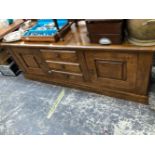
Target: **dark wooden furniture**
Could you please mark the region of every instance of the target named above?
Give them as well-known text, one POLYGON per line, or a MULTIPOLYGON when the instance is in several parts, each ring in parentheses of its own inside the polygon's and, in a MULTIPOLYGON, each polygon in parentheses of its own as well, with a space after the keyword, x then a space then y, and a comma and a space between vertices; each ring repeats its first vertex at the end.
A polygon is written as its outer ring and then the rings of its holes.
POLYGON ((70 32, 66 35, 65 40, 57 43, 28 43, 24 42, 10 43, 1 43, 1 47, 2 46, 9 49, 13 57, 22 70, 26 78, 61 85, 78 88, 120 98, 131 100, 143 103, 148 103, 148 88, 150 79, 150 75, 152 64, 152 60, 153 54, 155 47, 139 47, 126 43, 121 45, 117 45, 103 46, 95 44, 90 44, 89 40, 87 36, 86 25, 80 25, 76 30, 70 32))
POLYGON ((97 19, 93 20, 94 19, 88 19, 90 20, 86 20, 87 29, 88 31, 88 35, 90 39, 91 42, 94 43, 98 43, 102 42, 99 40, 104 39, 108 40, 107 39, 112 43, 110 44, 121 44, 123 40, 123 32, 124 20, 119 19, 115 20, 117 19, 106 19, 102 20, 97 19))

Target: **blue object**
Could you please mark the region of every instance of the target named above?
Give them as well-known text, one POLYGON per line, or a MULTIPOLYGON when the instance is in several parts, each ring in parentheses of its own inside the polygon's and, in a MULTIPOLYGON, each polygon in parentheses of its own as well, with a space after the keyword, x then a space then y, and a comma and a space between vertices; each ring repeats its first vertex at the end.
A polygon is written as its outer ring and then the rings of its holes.
MULTIPOLYGON (((25 38, 27 36, 51 36, 55 35, 58 31, 56 27, 54 26, 55 27, 50 27, 50 25, 54 24, 54 23, 53 19, 41 19, 36 22, 38 23, 26 32, 24 34, 25 38)), ((68 20, 66 19, 57 19, 57 24, 58 22, 59 29, 62 29, 67 23, 68 25, 68 20)))
MULTIPOLYGON (((54 22, 53 19, 40 19, 39 21, 38 19, 38 24, 41 25, 52 23, 54 22)), ((68 23, 68 20, 66 19, 57 19, 57 22, 60 29, 68 23)))
POLYGON ((9 24, 9 25, 13 23, 13 19, 7 19, 7 20, 9 24))

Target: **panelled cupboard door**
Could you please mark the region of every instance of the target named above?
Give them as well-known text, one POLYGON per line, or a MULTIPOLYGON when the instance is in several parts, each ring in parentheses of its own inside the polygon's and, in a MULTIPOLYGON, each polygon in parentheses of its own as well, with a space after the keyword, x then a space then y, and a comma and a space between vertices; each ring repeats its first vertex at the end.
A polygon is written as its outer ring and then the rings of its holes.
POLYGON ((85 51, 85 56, 87 63, 91 80, 96 86, 101 88, 105 87, 123 89, 134 90, 134 89, 136 85, 136 81, 137 63, 137 54, 133 53, 129 53, 113 52, 100 51, 96 52, 87 51, 86 53, 85 51))
POLYGON ((17 62, 21 63, 18 65, 22 67, 20 68, 23 68, 23 71, 30 74, 34 74, 43 75, 45 74, 42 68, 42 61, 40 57, 40 53, 39 50, 35 49, 23 48, 12 48, 12 51, 14 55, 15 55, 18 60, 17 62))

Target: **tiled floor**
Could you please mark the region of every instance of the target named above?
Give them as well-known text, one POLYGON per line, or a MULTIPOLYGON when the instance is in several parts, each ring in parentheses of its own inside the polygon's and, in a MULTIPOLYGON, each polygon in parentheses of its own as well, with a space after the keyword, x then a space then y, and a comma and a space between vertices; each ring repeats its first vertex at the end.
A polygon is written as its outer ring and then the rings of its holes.
POLYGON ((155 134, 155 111, 153 110, 154 106, 155 98, 155 87, 153 84, 150 94, 150 100, 151 106, 145 105, 123 100, 96 94, 73 89, 66 88, 58 86, 46 84, 34 81, 27 80, 21 75, 17 77, 8 77, 0 76, 0 134, 68 134, 155 134), (60 92, 64 91, 64 95, 61 101, 56 104, 56 100, 60 97, 60 92), (51 109, 57 104, 55 111, 51 109))

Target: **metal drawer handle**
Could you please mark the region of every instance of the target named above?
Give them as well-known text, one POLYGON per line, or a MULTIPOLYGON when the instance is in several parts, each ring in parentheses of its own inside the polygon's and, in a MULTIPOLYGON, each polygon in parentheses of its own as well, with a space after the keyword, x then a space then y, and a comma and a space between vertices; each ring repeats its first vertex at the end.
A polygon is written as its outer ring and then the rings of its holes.
POLYGON ((101 38, 99 41, 99 43, 103 45, 107 45, 112 43, 110 39, 106 38, 101 38))
POLYGON ((60 54, 59 53, 55 53, 55 57, 58 58, 60 58, 60 54))

